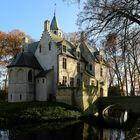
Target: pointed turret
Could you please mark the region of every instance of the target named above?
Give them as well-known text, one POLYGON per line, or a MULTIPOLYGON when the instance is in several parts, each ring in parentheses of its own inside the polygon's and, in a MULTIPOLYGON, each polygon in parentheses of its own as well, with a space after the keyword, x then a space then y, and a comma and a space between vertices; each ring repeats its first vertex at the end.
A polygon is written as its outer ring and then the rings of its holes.
POLYGON ((60 37, 62 37, 62 32, 60 28, 58 26, 55 14, 54 12, 54 16, 51 23, 50 28, 51 32, 60 37))
POLYGON ((50 29, 53 30, 59 30, 56 18, 55 14, 54 12, 54 16, 51 23, 50 29))

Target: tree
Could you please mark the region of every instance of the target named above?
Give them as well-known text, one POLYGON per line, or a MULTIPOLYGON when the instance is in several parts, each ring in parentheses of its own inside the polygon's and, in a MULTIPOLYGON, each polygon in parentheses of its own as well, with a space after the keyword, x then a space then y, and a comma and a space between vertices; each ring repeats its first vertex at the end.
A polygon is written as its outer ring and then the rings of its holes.
POLYGON ((12 30, 11 32, 7 33, 0 31, 0 72, 1 70, 0 75, 0 84, 1 86, 3 81, 5 86, 4 90, 5 88, 6 90, 7 75, 7 71, 6 66, 10 63, 12 59, 16 57, 17 55, 21 50, 20 45, 23 38, 24 36, 25 38, 25 33, 21 31, 16 29, 17 30, 12 30))
MULTIPOLYGON (((138 0, 96 0, 86 0, 82 12, 79 14, 78 19, 78 24, 81 26, 85 26, 85 30, 92 35, 99 35, 99 34, 104 36, 104 35, 109 33, 110 32, 114 32, 118 33, 125 29, 125 28, 129 29, 128 28, 135 26, 139 27, 140 23, 140 1, 138 0), (100 34, 100 33, 104 33, 105 34, 100 34)), ((140 31, 138 27, 138 32, 140 31)))

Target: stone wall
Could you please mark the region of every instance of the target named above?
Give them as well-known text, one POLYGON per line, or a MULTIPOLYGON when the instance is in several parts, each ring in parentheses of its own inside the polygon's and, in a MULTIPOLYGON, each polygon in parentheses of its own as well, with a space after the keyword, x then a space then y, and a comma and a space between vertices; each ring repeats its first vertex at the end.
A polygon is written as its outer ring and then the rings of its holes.
POLYGON ((95 102, 98 97, 98 90, 96 90, 96 87, 90 86, 88 87, 76 88, 64 87, 60 87, 57 89, 56 100, 58 102, 62 102, 66 103, 70 105, 72 105, 79 108, 81 110, 87 113, 95 113, 96 111, 96 109, 93 103, 95 102))

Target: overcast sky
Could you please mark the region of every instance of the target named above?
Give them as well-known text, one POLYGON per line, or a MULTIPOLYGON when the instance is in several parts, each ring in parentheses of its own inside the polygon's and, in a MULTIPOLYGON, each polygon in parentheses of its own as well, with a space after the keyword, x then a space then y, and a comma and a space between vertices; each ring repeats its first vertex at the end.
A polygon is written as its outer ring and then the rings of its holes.
POLYGON ((0 30, 6 32, 8 32, 14 29, 19 29, 29 35, 33 38, 37 40, 39 40, 41 36, 43 30, 44 22, 47 19, 51 21, 54 14, 55 4, 56 2, 56 17, 60 28, 65 32, 73 32, 78 31, 78 27, 76 25, 77 14, 79 13, 80 9, 77 4, 68 5, 67 3, 63 2, 63 0, 0 0, 0 30))

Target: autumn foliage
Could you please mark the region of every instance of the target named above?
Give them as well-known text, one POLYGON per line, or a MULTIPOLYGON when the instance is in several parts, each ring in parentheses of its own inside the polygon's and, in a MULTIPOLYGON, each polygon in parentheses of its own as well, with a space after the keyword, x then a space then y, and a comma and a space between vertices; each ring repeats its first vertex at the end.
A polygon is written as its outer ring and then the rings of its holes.
POLYGON ((21 50, 21 49, 20 45, 23 37, 25 37, 25 33, 20 31, 21 30, 17 30, 17 29, 15 30, 10 31, 12 32, 7 33, 0 31, 0 65, 4 65, 8 64, 11 60, 11 59, 16 57, 17 55, 21 50))

